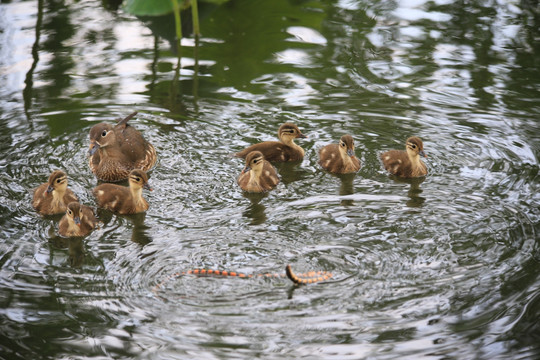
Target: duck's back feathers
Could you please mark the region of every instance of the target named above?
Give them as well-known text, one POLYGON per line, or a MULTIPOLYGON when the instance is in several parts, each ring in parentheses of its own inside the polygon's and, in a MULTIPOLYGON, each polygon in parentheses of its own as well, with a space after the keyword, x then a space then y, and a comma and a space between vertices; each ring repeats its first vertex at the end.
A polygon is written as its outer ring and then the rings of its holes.
POLYGON ((261 152, 267 161, 274 162, 279 162, 298 161, 303 159, 304 152, 278 141, 267 141, 256 144, 254 144, 243 150, 235 154, 236 157, 245 158, 250 152, 257 151, 261 152))
POLYGON ((294 139, 299 138, 307 138, 294 123, 283 123, 278 130, 278 137, 281 141, 267 141, 252 145, 234 155, 238 157, 245 158, 250 152, 257 151, 261 152, 266 160, 272 162, 279 162, 298 161, 303 159, 305 151, 300 146, 294 143, 294 139))

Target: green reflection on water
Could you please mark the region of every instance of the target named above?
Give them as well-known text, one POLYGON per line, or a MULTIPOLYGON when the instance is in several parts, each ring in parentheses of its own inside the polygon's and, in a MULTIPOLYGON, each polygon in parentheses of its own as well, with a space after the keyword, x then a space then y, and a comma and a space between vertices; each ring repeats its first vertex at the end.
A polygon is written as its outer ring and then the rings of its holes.
MULTIPOLYGON (((539 127, 538 122, 538 13, 533 3, 501 4, 427 2, 408 7, 406 2, 236 1, 208 9, 201 17, 202 38, 198 46, 187 39, 181 50, 181 68, 177 68, 177 50, 171 44, 171 25, 128 17, 113 4, 44 2, 2 4, 3 9, 15 7, 27 17, 13 19, 14 29, 0 32, 1 39, 16 31, 28 46, 1 41, 25 60, 20 84, 7 81, 0 93, 1 186, 1 331, 9 338, 2 346, 2 356, 19 358, 87 356, 129 357, 162 354, 177 356, 245 357, 308 356, 343 358, 349 354, 377 358, 432 354, 454 358, 483 358, 487 354, 536 356, 538 352, 538 234, 540 230, 538 188, 539 127), (45 179, 49 169, 66 168, 72 185, 86 204, 94 203, 89 191, 96 183, 86 164, 87 132, 93 123, 112 120, 135 109, 142 115, 133 122, 158 149, 161 161, 151 175, 156 191, 150 196, 151 210, 138 217, 118 217, 102 211, 103 226, 85 240, 67 241, 55 237, 55 220, 39 218, 29 207, 29 190, 45 179), (273 139, 281 122, 296 121, 310 137, 301 142, 307 153, 303 163, 277 165, 282 182, 274 191, 262 196, 244 196, 234 182, 243 164, 227 155, 259 140, 273 139), (158 279, 188 267, 231 268, 251 272, 278 272, 290 261, 297 268, 331 270, 337 277, 326 285, 295 288, 284 282, 240 282, 187 278, 174 284, 167 303, 148 292, 158 279), (416 133, 425 139, 430 173, 426 178, 404 181, 385 175, 376 156, 382 149, 403 148, 404 138, 416 133), (363 167, 356 176, 334 177, 317 167, 317 149, 346 133, 354 134, 363 167)), ((0 52, 0 78, 15 79, 17 70, 2 64, 17 61, 0 52)))

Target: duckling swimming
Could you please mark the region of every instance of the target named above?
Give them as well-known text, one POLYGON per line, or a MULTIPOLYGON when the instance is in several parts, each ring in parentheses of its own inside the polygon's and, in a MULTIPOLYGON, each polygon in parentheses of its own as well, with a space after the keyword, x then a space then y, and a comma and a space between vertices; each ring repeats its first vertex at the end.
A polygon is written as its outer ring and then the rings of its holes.
POLYGON ((407 138, 406 143, 406 150, 392 150, 382 153, 380 157, 386 170, 392 174, 401 177, 408 178, 424 176, 428 173, 426 165, 420 158, 420 156, 427 157, 423 148, 423 143, 421 139, 415 136, 407 138))
POLYGON ((148 176, 144 171, 136 169, 130 172, 129 179, 129 187, 127 187, 115 184, 103 184, 99 185, 93 189, 93 193, 96 198, 99 207, 104 208, 119 214, 133 214, 143 212, 149 208, 149 204, 142 196, 142 188, 152 190, 148 183, 148 176))
POLYGON ((84 237, 91 233, 97 224, 97 219, 95 218, 93 210, 89 207, 76 202, 70 202, 67 207, 66 213, 59 222, 59 234, 65 237, 84 237))
POLYGON ((263 154, 259 151, 253 151, 247 155, 245 168, 243 170, 237 180, 239 185, 244 191, 257 193, 264 192, 271 190, 279 183, 279 179, 275 169, 269 162, 265 160, 263 154))
POLYGON ((359 159, 355 155, 354 139, 349 135, 343 135, 340 140, 339 144, 329 144, 320 149, 319 154, 319 164, 326 170, 332 173, 341 174, 345 174, 358 172, 361 166, 359 159))
POLYGON ((236 153, 234 156, 244 158, 250 153, 254 151, 258 151, 262 153, 266 161, 277 162, 298 161, 303 159, 304 155, 304 149, 295 143, 293 139, 300 138, 307 138, 294 123, 283 123, 278 130, 278 137, 280 141, 267 141, 252 145, 241 151, 236 153))
POLYGON ((41 215, 48 215, 59 214, 65 212, 68 204, 73 201, 77 202, 78 200, 74 193, 68 188, 68 181, 66 173, 60 170, 55 170, 50 175, 47 183, 43 183, 35 189, 34 188, 32 205, 41 215))

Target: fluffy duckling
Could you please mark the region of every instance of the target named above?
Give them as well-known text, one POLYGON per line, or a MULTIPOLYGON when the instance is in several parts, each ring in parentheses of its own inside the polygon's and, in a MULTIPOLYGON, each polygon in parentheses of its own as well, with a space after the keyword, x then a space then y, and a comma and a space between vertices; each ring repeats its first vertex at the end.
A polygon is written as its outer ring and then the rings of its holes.
POLYGON ((89 206, 82 205, 77 202, 72 202, 68 204, 66 212, 59 223, 59 234, 65 237, 84 237, 91 233, 97 223, 97 219, 95 218, 93 210, 89 206))
POLYGON ((274 188, 279 183, 279 179, 273 166, 269 162, 265 160, 263 154, 258 151, 253 151, 246 156, 246 165, 239 176, 237 181, 242 190, 248 192, 259 193, 268 191, 274 188))
POLYGON ((415 136, 407 138, 406 143, 406 151, 400 150, 392 150, 382 153, 380 157, 386 170, 392 174, 401 177, 408 178, 424 176, 428 173, 426 165, 420 158, 420 156, 427 157, 423 149, 423 143, 421 139, 415 136))
POLYGON ((295 138, 307 138, 294 123, 285 123, 278 129, 278 137, 280 141, 267 141, 252 145, 234 155, 237 157, 245 158, 248 154, 254 151, 258 151, 262 153, 266 161, 275 162, 282 162, 303 160, 304 152, 302 147, 294 143, 295 138))
POLYGON ((340 140, 339 144, 329 144, 320 149, 319 154, 319 165, 331 173, 342 174, 354 173, 360 170, 361 165, 359 159, 355 156, 354 149, 354 141, 351 135, 343 135, 340 140))
POLYGON ((136 169, 130 172, 129 177, 129 187, 113 184, 103 184, 99 185, 92 190, 97 200, 98 206, 120 214, 133 214, 143 212, 149 208, 149 204, 142 196, 142 191, 143 187, 151 191, 152 191, 148 183, 148 176, 144 171, 136 169))
POLYGON ((67 188, 68 182, 66 173, 60 170, 55 170, 50 175, 47 183, 43 183, 35 189, 34 188, 32 205, 41 215, 48 215, 59 214, 65 212, 68 204, 73 201, 77 202, 78 200, 74 193, 69 189, 67 188))
POLYGON ((115 126, 107 123, 101 123, 92 127, 89 134, 90 141, 89 156, 90 154, 89 163, 91 170, 97 177, 100 180, 108 182, 116 182, 124 180, 129 176, 131 170, 136 169, 147 171, 153 167, 157 160, 157 156, 155 148, 143 138, 139 131, 128 124, 128 121, 138 113, 134 112, 124 119, 119 121, 115 126))

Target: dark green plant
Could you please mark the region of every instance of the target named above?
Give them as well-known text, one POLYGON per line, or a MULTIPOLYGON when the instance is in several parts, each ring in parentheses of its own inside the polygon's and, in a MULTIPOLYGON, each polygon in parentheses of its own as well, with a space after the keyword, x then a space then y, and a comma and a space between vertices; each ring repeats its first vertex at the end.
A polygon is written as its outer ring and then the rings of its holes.
MULTIPOLYGON (((185 10, 191 7, 192 11, 193 25, 193 32, 196 37, 199 37, 200 33, 198 7, 198 0, 125 0, 124 7, 125 11, 136 16, 154 16, 165 15, 173 12, 175 17, 176 27, 176 33, 177 39, 181 39, 182 35, 181 30, 181 26, 180 11, 185 10)), ((219 5, 230 0, 200 0, 200 1, 219 5)))

